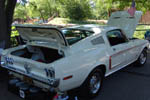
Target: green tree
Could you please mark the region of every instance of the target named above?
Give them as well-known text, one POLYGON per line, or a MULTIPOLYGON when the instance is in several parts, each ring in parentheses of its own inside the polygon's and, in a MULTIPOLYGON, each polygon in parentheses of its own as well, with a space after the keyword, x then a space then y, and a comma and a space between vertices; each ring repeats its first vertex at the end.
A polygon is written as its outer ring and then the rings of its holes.
POLYGON ((60 15, 64 17, 67 17, 74 20, 83 20, 90 17, 92 15, 91 12, 91 7, 89 1, 90 0, 70 0, 72 1, 68 0, 70 1, 66 0, 62 0, 64 1, 59 3, 61 3, 61 14, 60 15))
MULTIPOLYGON (((146 12, 146 11, 150 10, 150 5, 149 0, 134 0, 136 4, 136 9, 141 11, 146 12)), ((113 4, 119 3, 117 4, 119 4, 118 8, 123 9, 126 7, 130 7, 132 3, 133 0, 112 0, 113 4)), ((110 0, 108 0, 108 1, 109 1, 110 0)))
POLYGON ((106 4, 106 0, 95 0, 93 1, 95 5, 94 5, 93 9, 94 15, 96 18, 97 19, 106 19, 108 16, 108 12, 109 6, 107 2, 106 4))
POLYGON ((43 19, 43 20, 47 19, 55 14, 59 13, 58 12, 57 4, 55 0, 30 0, 28 4, 26 5, 27 9, 26 9, 28 13, 29 16, 32 17, 39 17, 43 19))
POLYGON ((15 20, 16 18, 25 19, 26 19, 28 15, 27 16, 26 6, 22 4, 18 3, 16 5, 14 16, 15 20))

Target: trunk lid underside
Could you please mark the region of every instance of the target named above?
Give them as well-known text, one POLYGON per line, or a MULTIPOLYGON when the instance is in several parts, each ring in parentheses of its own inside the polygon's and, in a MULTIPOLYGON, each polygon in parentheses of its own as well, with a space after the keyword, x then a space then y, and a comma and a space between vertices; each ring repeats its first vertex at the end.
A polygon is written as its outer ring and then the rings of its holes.
POLYGON ((62 31, 54 27, 45 26, 25 25, 17 25, 16 28, 19 32, 19 33, 23 39, 27 41, 28 42, 43 44, 45 44, 57 47, 58 48, 62 47, 67 46, 67 42, 62 32, 60 32, 62 31))

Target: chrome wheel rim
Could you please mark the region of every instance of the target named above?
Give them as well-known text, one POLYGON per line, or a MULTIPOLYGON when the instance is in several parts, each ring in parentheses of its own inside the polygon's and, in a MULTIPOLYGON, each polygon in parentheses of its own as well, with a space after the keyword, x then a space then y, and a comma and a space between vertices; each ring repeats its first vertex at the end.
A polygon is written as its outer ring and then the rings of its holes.
POLYGON ((101 79, 99 74, 97 73, 96 73, 91 77, 90 82, 90 87, 91 93, 96 94, 99 90, 101 86, 101 79))
POLYGON ((146 55, 143 54, 145 53, 141 53, 140 58, 140 63, 143 64, 145 63, 146 59, 146 55))

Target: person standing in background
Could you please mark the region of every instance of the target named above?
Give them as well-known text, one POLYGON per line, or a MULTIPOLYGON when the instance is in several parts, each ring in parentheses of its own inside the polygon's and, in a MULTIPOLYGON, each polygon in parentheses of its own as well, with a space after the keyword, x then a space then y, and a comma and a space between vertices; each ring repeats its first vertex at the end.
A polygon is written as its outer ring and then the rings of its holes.
POLYGON ((144 36, 146 40, 148 40, 150 43, 150 30, 147 30, 144 36))

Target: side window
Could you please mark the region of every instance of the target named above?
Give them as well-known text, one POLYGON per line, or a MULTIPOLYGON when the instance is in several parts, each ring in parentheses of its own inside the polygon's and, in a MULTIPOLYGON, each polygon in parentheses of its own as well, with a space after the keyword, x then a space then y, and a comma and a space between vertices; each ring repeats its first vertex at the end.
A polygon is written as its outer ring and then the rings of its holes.
POLYGON ((107 32, 107 37, 110 44, 112 46, 116 45, 127 42, 127 38, 122 34, 120 30, 114 30, 107 32))

